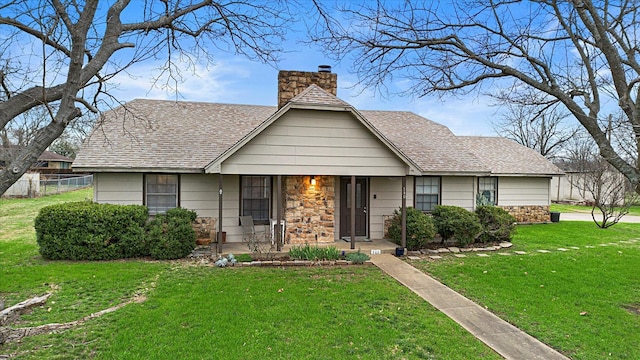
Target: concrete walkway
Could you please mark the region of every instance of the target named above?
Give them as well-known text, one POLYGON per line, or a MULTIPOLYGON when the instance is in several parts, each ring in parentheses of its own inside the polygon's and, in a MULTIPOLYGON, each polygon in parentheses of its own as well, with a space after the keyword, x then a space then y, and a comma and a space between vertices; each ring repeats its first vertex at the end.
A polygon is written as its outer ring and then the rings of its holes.
POLYGON ((371 256, 372 263, 427 301, 436 308, 441 311, 506 359, 541 359, 548 360, 568 358, 471 301, 403 261, 389 254, 371 256))
MULTIPOLYGON (((577 213, 560 213, 560 221, 588 221, 592 222, 593 221, 591 213, 577 213)), ((621 218, 620 223, 640 223, 640 216, 626 215, 621 218)), ((600 221, 602 220, 602 216, 596 213, 596 219, 600 221)))

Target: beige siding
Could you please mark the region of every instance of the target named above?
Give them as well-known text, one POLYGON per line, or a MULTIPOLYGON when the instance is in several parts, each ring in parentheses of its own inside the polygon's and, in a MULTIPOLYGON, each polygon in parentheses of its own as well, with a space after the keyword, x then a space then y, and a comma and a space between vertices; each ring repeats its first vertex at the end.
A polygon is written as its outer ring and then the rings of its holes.
MULTIPOLYGON (((180 206, 197 212, 198 216, 218 218, 218 175, 192 174, 181 174, 180 179, 180 206)), ((94 177, 94 191, 95 201, 101 203, 126 204, 143 204, 143 174, 121 173, 96 173, 94 177)), ((225 175, 224 179, 223 208, 223 230, 227 232, 227 242, 240 242, 242 238, 242 232, 239 223, 239 177, 235 175, 225 175)))
POLYGON ((544 206, 550 204, 550 178, 524 177, 498 177, 498 205, 505 206, 518 206, 531 205, 544 206))
POLYGON ((200 217, 218 217, 218 175, 184 174, 180 178, 180 206, 184 208, 196 211, 200 217))
POLYGON ((449 177, 441 177, 441 197, 442 195, 441 204, 444 205, 450 205, 462 207, 470 211, 474 209, 475 201, 476 186, 474 181, 474 177, 449 177))
MULTIPOLYGON (((197 212, 198 216, 218 218, 218 175, 200 174, 182 174, 180 182, 180 206, 197 212)), ((235 175, 225 175, 223 178, 223 231, 227 232, 227 242, 242 242, 242 231, 239 225, 239 176, 235 175)))
POLYGON ((223 163, 222 168, 223 173, 276 175, 320 174, 372 176, 376 175, 395 176, 406 174, 406 165, 356 119, 350 113, 304 110, 291 110, 244 146, 223 163))
POLYGON ((100 203, 107 203, 129 205, 143 205, 143 175, 138 173, 94 173, 94 201, 100 203))
MULTIPOLYGON (((382 239, 384 230, 384 221, 385 217, 393 214, 394 210, 399 209, 402 203, 402 182, 401 177, 396 177, 392 178, 386 177, 372 177, 370 180, 369 205, 369 221, 370 225, 369 234, 370 238, 375 239, 382 239)), ((413 206, 413 177, 407 177, 407 206, 413 206)))

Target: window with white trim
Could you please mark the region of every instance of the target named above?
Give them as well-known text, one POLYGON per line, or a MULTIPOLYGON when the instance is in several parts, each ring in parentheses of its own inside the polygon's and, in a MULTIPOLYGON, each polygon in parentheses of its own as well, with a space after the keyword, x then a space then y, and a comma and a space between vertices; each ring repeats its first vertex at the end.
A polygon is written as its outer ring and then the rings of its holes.
POLYGON ((489 204, 493 205, 497 205, 497 177, 479 177, 478 180, 478 191, 480 195, 486 199, 489 204))
POLYGON ((415 208, 422 211, 429 212, 433 211, 440 202, 440 177, 415 177, 415 208))
POLYGON ((271 180, 270 176, 242 176, 241 181, 241 216, 252 216, 255 224, 268 224, 269 222, 270 207, 271 201, 271 180))
POLYGON ((179 176, 174 174, 147 174, 145 177, 145 205, 148 207, 150 215, 161 214, 166 212, 167 210, 178 207, 178 198, 179 176))

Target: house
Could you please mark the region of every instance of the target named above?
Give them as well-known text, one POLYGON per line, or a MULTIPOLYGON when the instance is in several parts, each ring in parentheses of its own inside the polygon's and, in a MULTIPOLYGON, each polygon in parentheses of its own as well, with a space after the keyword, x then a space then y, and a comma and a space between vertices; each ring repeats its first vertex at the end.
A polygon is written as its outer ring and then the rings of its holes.
MULTIPOLYGON (((2 194, 2 197, 36 197, 41 195, 41 182, 60 174, 66 174, 71 173, 71 166, 73 159, 58 154, 50 151, 44 151, 38 158, 35 164, 2 194)), ((18 146, 8 145, 4 145, 0 147, 0 170, 7 165, 20 149, 18 146)))
POLYGON ((323 68, 317 72, 280 71, 278 78, 278 107, 137 99, 104 113, 103 120, 86 141, 73 164, 74 171, 94 172, 94 200, 102 203, 145 204, 153 215, 178 205, 196 211, 200 217, 220 218, 229 243, 242 241, 239 216, 252 215, 256 223, 268 223, 274 219, 285 219, 285 241, 289 243, 333 242, 341 238, 365 237, 379 239, 384 237, 387 221, 403 204, 429 212, 438 204, 455 205, 471 210, 475 208, 477 194, 511 212, 521 222, 549 221, 550 178, 563 172, 534 151, 503 138, 455 136, 447 127, 409 112, 359 110, 337 97, 337 75, 323 68))
MULTIPOLYGON (((35 171, 48 170, 52 169, 57 170, 63 170, 70 169, 73 159, 67 157, 50 151, 44 151, 38 158, 37 163, 29 169, 35 171)), ((4 167, 10 160, 13 155, 19 148, 15 146, 6 146, 0 148, 0 168, 4 167)), ((51 171, 44 171, 48 173, 51 171)))

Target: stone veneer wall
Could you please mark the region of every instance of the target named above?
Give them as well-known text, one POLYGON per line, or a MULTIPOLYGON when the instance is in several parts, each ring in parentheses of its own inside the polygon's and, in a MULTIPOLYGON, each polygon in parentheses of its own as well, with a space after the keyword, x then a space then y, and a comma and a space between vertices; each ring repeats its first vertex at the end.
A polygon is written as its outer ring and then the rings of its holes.
POLYGON ((196 239, 213 239, 211 232, 215 232, 217 219, 212 217, 197 217, 195 221, 192 223, 192 227, 196 233, 196 239))
POLYGON ((281 70, 278 75, 278 108, 282 107, 290 100, 311 85, 316 84, 333 95, 337 95, 337 74, 329 72, 313 72, 291 71, 281 70))
POLYGON ((312 243, 316 241, 316 234, 318 242, 335 242, 334 233, 335 223, 334 219, 335 207, 335 178, 331 176, 315 176, 316 186, 310 186, 310 176, 286 176, 285 181, 285 213, 287 238, 291 244, 303 244, 307 242, 312 243))
POLYGON ((516 218, 516 222, 524 222, 535 223, 546 222, 550 221, 550 213, 549 206, 500 206, 503 208, 516 218))

